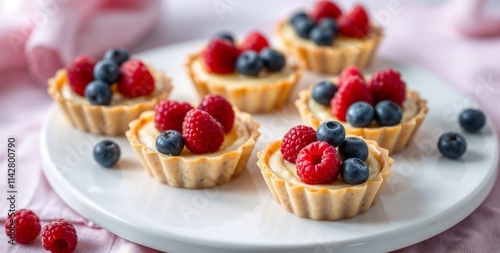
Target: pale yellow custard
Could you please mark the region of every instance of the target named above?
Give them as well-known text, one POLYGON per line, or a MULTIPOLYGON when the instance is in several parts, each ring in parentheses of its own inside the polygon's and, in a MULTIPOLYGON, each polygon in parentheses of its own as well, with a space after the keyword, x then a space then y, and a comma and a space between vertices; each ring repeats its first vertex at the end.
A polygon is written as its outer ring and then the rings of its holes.
MULTIPOLYGON (((164 74, 149 67, 149 71, 153 77, 155 85, 155 89, 152 93, 147 96, 142 96, 134 98, 127 98, 118 92, 114 90, 112 96, 109 106, 128 105, 132 105, 147 101, 161 93, 163 93, 166 85, 164 81, 164 74)), ((77 94, 72 90, 67 81, 61 88, 61 92, 64 99, 74 102, 74 103, 90 105, 90 103, 85 96, 81 96, 77 94)))
MULTIPOLYGON (((376 32, 376 28, 372 27, 370 34, 362 38, 352 38, 341 35, 339 35, 334 39, 332 43, 332 47, 342 47, 346 48, 351 47, 356 47, 372 39, 376 32)), ((283 27, 283 35, 287 39, 292 40, 304 46, 313 47, 319 47, 312 40, 303 38, 299 36, 292 25, 288 21, 283 27)))
POLYGON ((291 63, 287 59, 287 62, 283 69, 277 72, 271 72, 262 70, 257 77, 247 76, 243 75, 236 72, 227 74, 216 74, 208 72, 199 56, 191 63, 192 70, 197 76, 199 78, 205 81, 237 88, 240 87, 262 85, 268 85, 279 81, 288 78, 292 74, 293 70, 291 63))
MULTIPOLYGON (((330 184, 316 185, 309 185, 302 182, 298 176, 296 172, 296 165, 292 163, 285 161, 282 154, 278 148, 270 157, 269 162, 269 166, 272 171, 279 177, 284 180, 295 185, 301 185, 306 186, 310 188, 323 189, 339 189, 352 186, 352 185, 343 182, 340 176, 337 180, 330 184)), ((375 157, 381 156, 378 148, 371 144, 368 144, 369 146, 370 153, 366 161, 366 164, 369 169, 370 173, 368 180, 372 180, 380 173, 381 167, 379 163, 375 157)))
MULTIPOLYGON (((332 114, 330 106, 321 105, 315 101, 311 98, 308 103, 308 106, 311 112, 322 121, 329 121, 331 120, 340 121, 332 114)), ((402 107, 403 115, 401 122, 402 123, 406 122, 413 118, 417 114, 419 109, 415 98, 412 97, 405 99, 402 107)), ((350 124, 346 122, 342 122, 345 127, 354 128, 350 124)), ((380 127, 374 122, 368 127, 380 127)))
MULTIPOLYGON (((233 127, 230 132, 225 134, 223 143, 219 150, 215 152, 207 154, 193 154, 185 147, 179 156, 187 158, 191 158, 211 156, 215 156, 235 150, 242 146, 250 137, 250 135, 245 125, 236 119, 233 127)), ((138 132, 139 139, 142 144, 153 151, 157 151, 156 146, 156 138, 161 134, 155 127, 154 121, 151 121, 142 126, 142 128, 138 132)))

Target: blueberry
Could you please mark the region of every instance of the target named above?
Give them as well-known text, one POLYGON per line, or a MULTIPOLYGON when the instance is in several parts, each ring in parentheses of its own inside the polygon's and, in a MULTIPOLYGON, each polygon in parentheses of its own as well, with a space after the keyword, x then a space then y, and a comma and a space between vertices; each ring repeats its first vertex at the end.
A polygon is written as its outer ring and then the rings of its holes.
POLYGON ((446 157, 452 159, 457 159, 462 156, 465 152, 467 148, 467 144, 465 138, 461 135, 455 132, 447 132, 440 137, 438 141, 438 148, 441 153, 446 157))
POLYGON ((320 141, 324 141, 335 147, 337 147, 342 144, 345 138, 346 133, 344 128, 343 125, 335 121, 326 121, 328 122, 323 122, 318 128, 316 134, 317 140, 320 141))
POLYGON ((111 101, 112 95, 111 89, 107 83, 97 80, 93 80, 95 81, 90 82, 85 89, 85 96, 90 103, 90 104, 95 105, 109 105, 111 101))
POLYGON ((303 38, 308 39, 309 37, 309 35, 314 26, 314 23, 307 17, 305 18, 301 18, 296 21, 293 25, 298 35, 303 38))
POLYGON ((121 152, 119 146, 114 142, 109 140, 105 140, 96 144, 93 150, 93 156, 96 162, 105 167, 111 167, 115 165, 119 159, 120 157, 121 152))
POLYGON ((350 158, 356 158, 361 160, 364 161, 368 158, 369 152, 368 146, 365 141, 359 138, 355 137, 347 137, 344 141, 339 147, 338 150, 339 154, 342 159, 342 160, 346 160, 350 158))
POLYGON ((352 126, 355 127, 366 127, 370 125, 373 120, 375 116, 375 114, 373 106, 366 102, 357 102, 349 106, 346 115, 347 122, 352 126))
POLYGON ((224 32, 220 32, 215 35, 215 38, 219 38, 224 39, 230 41, 233 45, 234 43, 234 39, 233 35, 229 32, 222 31, 224 32))
POLYGON ((479 131, 485 125, 486 121, 485 115, 482 111, 475 109, 465 109, 467 110, 462 111, 459 117, 459 122, 462 128, 468 132, 474 133, 479 131))
POLYGON ((175 156, 179 155, 182 151, 184 146, 184 140, 182 136, 182 134, 175 130, 167 130, 162 133, 157 137, 156 142, 156 147, 159 152, 163 154, 174 156, 175 156))
POLYGON ((333 42, 334 38, 334 34, 331 29, 324 27, 316 26, 311 30, 310 34, 310 38, 316 45, 321 46, 331 46, 333 42))
POLYGON ((261 70, 263 66, 263 63, 259 55, 256 51, 250 50, 248 50, 242 54, 237 58, 236 65, 236 69, 238 73, 248 76, 257 76, 261 70))
POLYGON ((129 59, 129 55, 127 51, 124 49, 118 48, 120 49, 110 49, 105 52, 104 59, 106 59, 114 61, 118 66, 129 59))
POLYGON ((338 89, 336 85, 329 81, 323 81, 318 83, 313 87, 312 92, 312 96, 315 101, 320 104, 327 106, 329 106, 332 98, 333 98, 338 89))
POLYGON ((342 163, 342 164, 340 168, 340 174, 344 182, 353 185, 359 184, 363 183, 367 181, 369 177, 369 170, 366 164, 362 160, 355 158, 351 158, 346 160, 342 163))
POLYGON ((108 59, 104 59, 104 60, 99 61, 95 66, 93 70, 94 79, 102 81, 106 83, 111 84, 115 83, 117 81, 119 77, 119 68, 117 64, 113 61, 108 59))
POLYGON ((322 18, 318 24, 317 26, 323 28, 327 28, 325 29, 331 30, 334 36, 338 34, 338 31, 339 33, 337 22, 334 20, 336 19, 328 18, 322 18))
POLYGON ((308 15, 305 12, 301 11, 302 12, 298 12, 294 14, 290 20, 290 22, 292 25, 296 25, 294 24, 301 19, 309 19, 308 15))
POLYGON ((381 126, 391 126, 396 125, 400 123, 402 118, 402 110, 399 105, 393 102, 388 100, 386 100, 379 102, 375 107, 375 119, 377 123, 381 126))
POLYGON ((280 71, 285 65, 285 59, 284 55, 275 50, 268 48, 264 48, 260 53, 260 58, 262 59, 263 65, 266 69, 272 72, 280 71))

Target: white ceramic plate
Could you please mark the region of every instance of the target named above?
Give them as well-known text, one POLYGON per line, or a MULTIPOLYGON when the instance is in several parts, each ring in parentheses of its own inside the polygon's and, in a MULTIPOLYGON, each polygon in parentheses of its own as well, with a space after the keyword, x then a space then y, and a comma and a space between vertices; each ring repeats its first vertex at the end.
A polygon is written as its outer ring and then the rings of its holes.
MULTIPOLYGON (((421 95, 429 101, 430 112, 413 144, 394 158, 393 174, 379 201, 366 213, 351 219, 332 222, 299 218, 283 210, 272 197, 256 165, 256 152, 273 140, 281 138, 289 128, 301 122, 293 102, 299 89, 295 91, 285 108, 270 114, 254 116, 262 125, 260 138, 244 173, 226 185, 209 190, 190 190, 173 188, 156 181, 145 173, 125 137, 110 138, 118 143, 122 150, 122 157, 116 169, 104 169, 95 163, 91 154, 92 147, 105 137, 83 133, 70 127, 56 107, 51 108, 41 134, 41 155, 46 176, 56 192, 75 210, 83 216, 116 234, 129 240, 160 250, 172 252, 230 252, 236 250, 243 252, 273 251, 278 252, 380 252, 393 250, 422 241, 451 227, 471 213, 484 199, 491 189, 497 174, 498 152, 497 138, 490 123, 478 134, 465 134, 468 144, 468 151, 461 159, 454 161, 443 158, 436 149, 436 142, 441 133, 450 130, 460 131, 457 122, 457 115, 465 107, 472 105, 471 101, 449 85, 425 72, 400 63, 379 60, 374 63, 369 71, 392 67, 401 71, 409 87, 420 91, 421 95)), ((197 103, 198 97, 182 67, 187 54, 198 49, 200 42, 190 42, 159 48, 137 56, 165 70, 172 76, 175 87, 172 98, 197 103)), ((300 89, 323 78, 319 75, 307 74, 299 85, 300 89)))

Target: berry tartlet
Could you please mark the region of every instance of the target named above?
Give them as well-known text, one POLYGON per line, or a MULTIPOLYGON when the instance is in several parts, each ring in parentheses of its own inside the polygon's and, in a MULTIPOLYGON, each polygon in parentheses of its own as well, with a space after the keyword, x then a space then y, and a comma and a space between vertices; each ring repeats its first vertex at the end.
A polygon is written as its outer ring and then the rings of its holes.
POLYGON ((336 220, 350 218, 367 211, 378 198, 390 175, 393 161, 388 155, 388 151, 378 146, 376 142, 352 136, 346 137, 344 128, 340 123, 333 121, 322 123, 317 132, 311 127, 299 125, 289 130, 282 140, 271 143, 263 150, 258 153, 258 165, 269 189, 277 202, 286 210, 300 217, 318 220, 336 220))
POLYGON ((415 91, 406 89, 406 85, 402 79, 400 73, 392 69, 388 69, 376 72, 371 77, 365 76, 358 68, 351 66, 344 69, 338 78, 332 78, 315 84, 311 89, 300 91, 299 96, 295 103, 302 118, 306 125, 316 128, 324 121, 335 120, 343 124, 348 134, 358 135, 366 139, 374 140, 382 147, 393 153, 399 152, 410 143, 422 124, 428 112, 427 102, 415 91))
POLYGON ((161 101, 156 107, 154 111, 143 112, 140 117, 130 123, 130 130, 126 132, 126 136, 146 171, 158 181, 175 187, 196 189, 201 188, 208 188, 227 183, 243 171, 260 134, 258 130, 259 124, 253 121, 250 114, 242 112, 232 106, 223 98, 217 95, 207 95, 195 110, 189 103, 170 100, 161 101))
POLYGON ((170 80, 163 72, 145 64, 138 59, 129 59, 128 53, 121 49, 109 49, 102 60, 98 62, 92 57, 83 55, 76 58, 63 69, 56 72, 55 76, 48 80, 48 92, 52 98, 63 112, 70 124, 83 131, 95 134, 114 135, 124 134, 128 129, 128 123, 137 118, 142 112, 153 109, 158 102, 167 99, 172 88, 170 80))
POLYGON ((320 73, 337 74, 344 68, 350 65, 354 65, 364 69, 371 61, 379 44, 383 37, 382 28, 377 26, 369 21, 368 15, 363 7, 359 5, 355 5, 351 10, 342 12, 334 2, 328 1, 318 1, 311 10, 305 11, 300 11, 278 23, 277 28, 277 33, 287 51, 293 56, 302 61, 307 69, 320 73))
POLYGON ((268 112, 283 106, 293 88, 300 79, 303 67, 299 62, 280 52, 271 48, 266 38, 258 32, 252 32, 240 43, 235 42, 232 35, 227 33, 221 33, 214 38, 198 53, 189 55, 185 67, 200 96, 208 94, 216 94, 226 98, 229 102, 243 111, 254 113, 268 112))

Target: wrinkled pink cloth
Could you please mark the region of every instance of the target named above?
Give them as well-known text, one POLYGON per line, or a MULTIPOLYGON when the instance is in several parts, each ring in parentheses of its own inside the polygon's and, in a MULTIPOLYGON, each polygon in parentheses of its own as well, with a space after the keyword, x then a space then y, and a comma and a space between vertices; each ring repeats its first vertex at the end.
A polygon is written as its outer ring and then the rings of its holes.
MULTIPOLYGON (((500 133, 500 115, 498 111, 500 104, 500 74, 498 60, 500 56, 500 38, 470 39, 458 33, 456 19, 458 12, 450 12, 449 5, 439 9, 428 8, 418 9, 406 5, 401 13, 391 15, 391 19, 387 24, 386 35, 379 52, 378 57, 390 58, 422 68, 438 76, 466 93, 483 107, 495 125, 497 133, 500 133)), ((18 208, 29 207, 39 214, 43 225, 54 219, 63 218, 70 220, 75 224, 80 239, 76 252, 139 252, 143 253, 156 251, 130 242, 95 226, 74 212, 53 191, 41 172, 38 143, 39 139, 39 130, 51 101, 46 92, 44 83, 30 77, 25 70, 16 70, 0 75, 0 145, 5 145, 7 137, 11 135, 17 136, 19 169, 17 174, 19 191, 17 204, 18 208)), ((497 248, 500 243, 500 180, 498 177, 495 187, 482 205, 468 217, 455 226, 440 234, 422 242, 397 251, 399 253, 428 252, 472 252, 485 253, 498 252, 497 248)), ((205 38, 216 31, 232 25, 252 7, 249 1, 245 8, 237 8, 226 13, 226 23, 220 24, 216 14, 212 13, 215 19, 208 22, 200 22, 201 17, 197 19, 186 16, 193 9, 186 7, 179 14, 169 13, 176 24, 182 23, 183 27, 173 25, 158 30, 152 36, 162 43, 166 40, 183 40, 190 38, 205 38)), ((44 252, 38 239, 33 245, 10 247, 6 242, 8 237, 0 231, 0 252, 44 252)), ((272 33, 272 24, 283 15, 284 12, 273 15, 271 20, 267 20, 269 26, 265 32, 272 33)), ((0 168, 6 168, 6 160, 4 153, 0 153, 0 168)), ((0 190, 6 189, 5 173, 0 178, 0 190)), ((0 224, 5 220, 6 211, 3 207, 0 211, 0 224)), ((290 4, 290 0, 284 0, 279 4, 283 9, 290 4)), ((0 206, 4 207, 7 203, 5 198, 0 198, 0 206)), ((242 27, 241 33, 251 29, 254 25, 242 27)), ((300 0, 296 0, 295 5, 306 5, 300 0)), ((192 1, 200 4, 205 0, 192 1)), ((254 3, 256 9, 263 8, 254 3)), ((373 9, 374 14, 378 11, 373 9)))
POLYGON ((66 0, 0 0, 0 54, 0 73, 27 66, 33 76, 41 80, 46 80, 58 69, 80 54, 88 54, 99 58, 107 48, 114 47, 123 47, 128 48, 135 44, 158 19, 160 0, 141 1, 129 0, 88 0, 84 1, 66 0))
POLYGON ((454 2, 455 12, 455 16, 457 24, 456 26, 459 32, 467 36, 474 37, 484 37, 500 35, 500 13, 498 12, 498 8, 495 8, 491 2, 489 4, 484 0, 459 0, 454 2), (491 11, 496 9, 496 11, 491 11))

